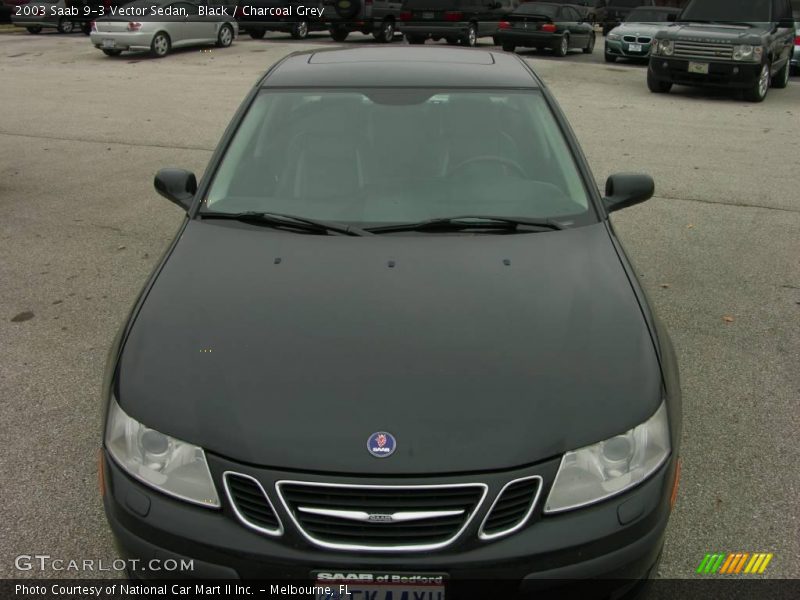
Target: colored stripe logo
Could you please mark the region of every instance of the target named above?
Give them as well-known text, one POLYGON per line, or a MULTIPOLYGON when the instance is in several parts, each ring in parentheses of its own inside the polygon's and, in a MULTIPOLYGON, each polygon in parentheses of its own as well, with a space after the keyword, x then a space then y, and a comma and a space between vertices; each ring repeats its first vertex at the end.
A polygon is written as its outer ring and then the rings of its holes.
POLYGON ((763 574, 773 557, 773 553, 753 553, 739 552, 737 553, 707 553, 697 568, 696 573, 701 574, 763 574))

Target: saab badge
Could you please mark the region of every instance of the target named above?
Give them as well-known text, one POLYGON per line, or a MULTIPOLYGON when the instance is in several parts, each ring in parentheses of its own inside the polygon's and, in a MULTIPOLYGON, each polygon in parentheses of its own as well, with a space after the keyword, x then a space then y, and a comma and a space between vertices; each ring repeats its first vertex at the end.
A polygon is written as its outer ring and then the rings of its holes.
POLYGON ((380 431, 372 434, 369 438, 367 444, 368 451, 374 456, 380 458, 385 458, 391 456, 396 449, 396 441, 393 435, 387 432, 380 431))

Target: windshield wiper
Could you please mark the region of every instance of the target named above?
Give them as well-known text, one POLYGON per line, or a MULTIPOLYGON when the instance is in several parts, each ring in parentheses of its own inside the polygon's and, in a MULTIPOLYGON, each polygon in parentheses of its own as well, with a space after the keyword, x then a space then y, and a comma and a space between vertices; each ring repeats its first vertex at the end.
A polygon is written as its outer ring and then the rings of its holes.
POLYGON ((366 231, 357 227, 336 225, 322 221, 297 216, 271 212, 253 211, 248 211, 236 213, 231 213, 207 211, 198 214, 202 219, 224 219, 235 220, 273 227, 283 227, 322 234, 335 233, 352 236, 371 235, 366 231))
POLYGON ((520 226, 537 228, 541 230, 562 230, 563 226, 549 219, 543 219, 466 215, 461 216, 431 219, 415 222, 365 228, 368 232, 376 234, 409 231, 459 231, 473 229, 482 229, 509 230, 516 231, 520 226))

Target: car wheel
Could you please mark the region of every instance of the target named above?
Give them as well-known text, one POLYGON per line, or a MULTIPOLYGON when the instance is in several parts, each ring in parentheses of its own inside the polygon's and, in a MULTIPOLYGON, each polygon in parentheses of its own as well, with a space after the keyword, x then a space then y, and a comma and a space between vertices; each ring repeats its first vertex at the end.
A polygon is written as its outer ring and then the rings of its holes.
POLYGON ((425 40, 425 37, 416 35, 412 35, 406 34, 405 37, 408 43, 414 45, 424 44, 425 40))
POLYGON ((294 39, 300 40, 304 39, 308 36, 309 30, 309 26, 308 21, 304 20, 296 22, 292 25, 291 36, 294 39))
POLYGON ((381 23, 379 29, 374 32, 373 35, 376 40, 381 43, 390 43, 393 41, 395 32, 395 22, 391 19, 384 19, 381 23))
POLYGON ((787 87, 790 79, 791 71, 790 62, 791 61, 787 60, 783 67, 775 76, 772 80, 772 87, 779 89, 783 89, 787 87))
POLYGON ((608 54, 610 53, 606 53, 604 54, 605 62, 611 63, 615 63, 616 62, 618 57, 616 55, 608 54))
POLYGON ((647 78, 647 82, 648 88, 652 93, 668 93, 671 89, 673 84, 670 82, 666 82, 659 80, 653 76, 651 72, 648 70, 647 78))
POLYGON ((91 23, 89 22, 83 22, 81 25, 81 32, 85 35, 90 35, 91 31, 91 23))
POLYGON ((502 46, 502 50, 506 52, 514 52, 515 50, 515 46, 511 44, 503 44, 502 46))
POLYGON ((171 42, 169 36, 163 31, 155 34, 151 43, 151 54, 157 58, 161 58, 167 55, 171 48, 171 42))
POLYGON ((37 34, 41 33, 43 27, 39 26, 30 26, 26 28, 29 33, 34 35, 37 34))
POLYGON ((222 48, 226 48, 232 45, 234 34, 232 27, 228 24, 223 24, 220 28, 217 39, 216 46, 222 48))
POLYGON ((463 46, 471 47, 475 47, 477 44, 477 28, 475 24, 471 23, 465 36, 461 41, 463 46))
POLYGON ((342 42, 346 40, 350 32, 345 29, 339 28, 333 28, 330 30, 330 34, 333 40, 337 42, 342 42))
POLYGON ((115 57, 120 55, 122 51, 121 50, 113 49, 102 49, 102 52, 107 56, 111 57, 115 57))
POLYGON ((259 40, 264 38, 265 36, 266 31, 263 29, 248 29, 249 36, 253 39, 257 39, 259 40))
POLYGON ((596 37, 594 32, 591 32, 589 40, 586 47, 583 49, 583 53, 588 54, 592 54, 596 43, 596 37))
POLYGON ((770 64, 766 61, 762 66, 758 79, 752 87, 744 91, 744 96, 745 100, 756 103, 761 102, 766 98, 770 85, 770 64))
POLYGON ((73 32, 75 26, 74 22, 65 18, 61 18, 58 24, 57 29, 59 33, 68 34, 73 32))
POLYGON ((556 47, 555 52, 556 56, 563 57, 567 55, 569 51, 569 35, 565 33, 556 47))

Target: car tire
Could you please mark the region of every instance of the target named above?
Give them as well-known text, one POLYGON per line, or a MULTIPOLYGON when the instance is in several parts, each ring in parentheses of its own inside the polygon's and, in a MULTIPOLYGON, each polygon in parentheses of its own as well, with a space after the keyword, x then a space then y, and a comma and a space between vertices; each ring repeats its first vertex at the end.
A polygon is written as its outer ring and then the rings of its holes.
POLYGON ((653 76, 651 72, 648 69, 647 80, 647 85, 649 90, 653 93, 669 93, 673 85, 671 82, 666 82, 659 80, 653 76))
POLYGON ((169 54, 171 47, 171 41, 167 33, 159 30, 154 36, 151 42, 151 55, 157 58, 162 58, 169 54))
POLYGON ((254 39, 259 40, 264 38, 265 36, 266 30, 262 29, 248 29, 248 33, 251 38, 254 39))
POLYGON ((408 43, 412 45, 417 45, 424 44, 426 38, 422 36, 405 34, 405 38, 408 43))
POLYGON ((606 53, 604 54, 605 62, 611 63, 615 63, 616 62, 618 57, 616 55, 608 54, 610 53, 606 53))
POLYGON ((477 44, 477 27, 474 23, 470 23, 466 34, 461 40, 461 45, 468 47, 475 47, 477 44))
POLYGON ((516 47, 512 44, 503 44, 502 46, 502 50, 506 52, 514 52, 516 47))
POLYGON ((339 28, 333 28, 329 30, 332 39, 337 42, 343 42, 348 38, 349 32, 345 29, 339 28))
POLYGON ((378 29, 373 32, 374 39, 380 43, 390 43, 393 41, 395 32, 395 23, 393 19, 387 18, 382 21, 378 29))
POLYGON ((569 49, 569 35, 565 33, 562 37, 558 44, 554 49, 554 54, 559 57, 564 57, 568 55, 569 49))
POLYGON ((58 32, 64 34, 68 34, 73 32, 75 28, 74 22, 66 18, 60 18, 57 28, 58 32))
POLYGON ((589 40, 586 47, 582 49, 584 54, 592 54, 596 43, 596 36, 594 32, 591 32, 589 40))
POLYGON ((25 29, 31 34, 40 34, 42 30, 42 26, 29 26, 25 29))
POLYGON ((309 24, 307 20, 302 20, 296 22, 292 24, 292 28, 290 34, 293 39, 300 40, 306 39, 308 35, 309 31, 309 24))
POLYGON ((226 23, 221 26, 217 37, 216 46, 221 48, 225 48, 230 47, 233 41, 234 35, 233 29, 230 25, 226 23))
POLYGON ((81 31, 84 35, 90 35, 91 31, 91 23, 89 22, 83 22, 80 27, 81 31))
POLYGON ((121 50, 113 49, 102 49, 102 52, 107 56, 111 57, 115 57, 120 55, 122 51, 121 50))
POLYGON ((769 62, 763 62, 759 77, 754 85, 744 91, 744 99, 750 102, 759 103, 764 101, 767 95, 770 85, 771 79, 769 62))
POLYGON ((791 71, 790 60, 789 62, 788 58, 784 66, 775 76, 771 81, 772 87, 778 89, 783 89, 787 87, 790 79, 791 71))

